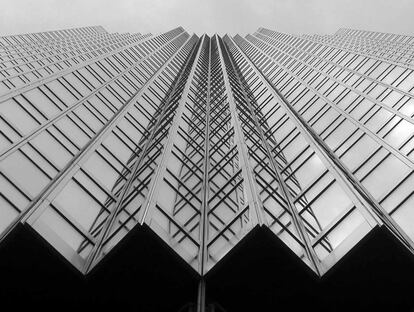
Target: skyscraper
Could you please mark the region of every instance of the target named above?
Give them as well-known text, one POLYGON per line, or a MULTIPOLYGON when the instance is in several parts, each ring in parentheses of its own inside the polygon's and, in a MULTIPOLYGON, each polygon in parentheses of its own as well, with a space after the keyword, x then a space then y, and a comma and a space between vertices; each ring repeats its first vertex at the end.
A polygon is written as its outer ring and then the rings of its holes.
MULTIPOLYGON (((101 26, 1 37, 0 150, 0 223, 1 239, 13 246, 13 232, 26 231, 42 240, 87 278, 100 270, 109 270, 111 253, 131 236, 146 232, 142 241, 157 240, 161 247, 173 251, 171 258, 182 262, 197 285, 194 291, 197 302, 186 308, 204 312, 211 274, 213 297, 222 302, 219 289, 220 263, 237 256, 249 239, 264 254, 276 251, 297 259, 294 268, 309 275, 298 282, 311 287, 336 267, 347 264, 345 257, 380 230, 402 253, 409 252, 403 263, 410 263, 414 236, 414 108, 413 37, 344 29, 331 36, 290 35, 261 28, 245 37, 190 35, 181 27, 162 34, 109 34, 101 26), (273 241, 283 249, 274 248, 267 241, 273 241)), ((318 284, 329 298, 335 290, 318 284)), ((277 277, 270 272, 262 277, 264 283, 277 277)), ((152 259, 150 254, 142 252, 137 259, 152 259)), ((264 267, 275 269, 275 263, 258 263, 264 267)), ((265 295, 254 294, 249 300, 261 300, 265 295)), ((407 307, 413 301, 401 302, 393 302, 407 307)), ((278 304, 262 302, 259 308, 278 304)), ((291 289, 304 296, 299 286, 291 289)), ((244 272, 236 272, 239 277, 242 282, 244 272)))

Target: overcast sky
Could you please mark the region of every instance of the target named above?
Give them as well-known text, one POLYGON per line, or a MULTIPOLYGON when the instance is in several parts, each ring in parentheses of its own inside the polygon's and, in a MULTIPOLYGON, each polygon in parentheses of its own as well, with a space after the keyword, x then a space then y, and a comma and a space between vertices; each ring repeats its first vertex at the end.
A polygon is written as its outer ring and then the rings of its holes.
POLYGON ((258 27, 262 26, 272 29, 295 34, 310 33, 332 33, 342 27, 346 27, 414 35, 414 0, 251 0, 92 0, 1 0, 0 21, 0 35, 15 34, 93 25, 102 25, 110 32, 124 32, 159 33, 180 25, 191 33, 247 34, 255 31, 258 27))

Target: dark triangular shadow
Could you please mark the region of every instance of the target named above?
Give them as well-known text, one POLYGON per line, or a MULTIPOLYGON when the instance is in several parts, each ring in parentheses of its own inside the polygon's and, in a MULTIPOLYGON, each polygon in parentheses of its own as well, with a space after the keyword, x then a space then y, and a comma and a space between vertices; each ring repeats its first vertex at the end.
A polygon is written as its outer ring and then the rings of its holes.
MULTIPOLYGON (((257 226, 238 243, 205 277, 207 285, 207 303, 217 302, 227 311, 271 311, 278 310, 301 311, 305 309, 323 311, 410 311, 414 306, 414 257, 385 227, 376 227, 327 273, 321 279, 308 267, 267 228, 257 226)), ((3 306, 14 305, 20 310, 39 308, 43 310, 64 310, 109 308, 118 310, 151 311, 177 311, 188 302, 195 302, 199 275, 147 226, 136 226, 86 277, 81 274, 38 234, 27 225, 20 224, 0 243, 0 270, 1 274, 0 297, 3 306)))
POLYGON ((388 230, 382 227, 375 228, 326 274, 321 279, 314 273, 266 227, 256 227, 233 249, 206 276, 208 297, 210 302, 217 301, 229 312, 236 311, 301 311, 305 308, 312 311, 394 311, 410 311, 414 306, 414 258, 388 230))
POLYGON ((194 302, 197 296, 198 274, 161 239, 146 225, 134 227, 121 242, 114 247, 111 251, 94 269, 88 276, 88 286, 94 290, 94 307, 111 308, 132 311, 176 311, 187 302, 194 302))
POLYGON ((321 278, 320 283, 320 305, 325 307, 325 311, 414 311, 414 256, 401 244, 402 243, 383 226, 374 228, 364 239, 321 278))
POLYGON ((61 256, 57 251, 29 226, 19 223, 5 239, 0 243, 0 274, 1 278, 0 289, 0 297, 1 307, 6 311, 5 307, 9 306, 19 310, 30 310, 34 308, 41 308, 44 310, 74 309, 85 305, 84 299, 84 295, 86 288, 86 278, 61 256))
POLYGON ((316 283, 318 277, 285 245, 266 227, 257 226, 251 231, 206 275, 207 287, 207 294, 209 301, 217 301, 228 311, 264 311, 270 307, 272 312, 277 307, 282 311, 291 309, 298 296, 304 300, 311 300, 308 290, 316 283))
POLYGON ((16 306, 20 310, 36 309, 41 308, 43 311, 101 309, 111 308, 116 310, 125 309, 136 311, 177 311, 185 302, 195 302, 199 277, 196 272, 147 226, 136 226, 87 276, 82 275, 47 242, 28 225, 19 224, 13 230, 0 244, 0 270, 1 274, 0 293, 1 306, 16 306))

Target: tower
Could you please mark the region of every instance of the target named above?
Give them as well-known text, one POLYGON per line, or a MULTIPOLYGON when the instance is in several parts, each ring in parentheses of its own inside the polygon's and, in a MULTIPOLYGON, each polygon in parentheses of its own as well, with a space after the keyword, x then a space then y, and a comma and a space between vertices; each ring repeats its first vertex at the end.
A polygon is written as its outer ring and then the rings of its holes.
MULTIPOLYGON (((176 260, 185 273, 176 292, 192 290, 196 302, 186 308, 204 311, 211 298, 219 301, 213 308, 220 309, 220 302, 238 297, 221 288, 220 266, 228 266, 249 246, 258 253, 250 255, 252 263, 263 267, 246 269, 264 273, 259 279, 272 291, 281 290, 268 281, 287 268, 291 260, 293 276, 284 276, 297 284, 283 287, 285 292, 273 301, 257 303, 260 308, 281 305, 296 298, 316 298, 323 310, 347 289, 333 287, 327 276, 338 267, 345 267, 346 259, 369 243, 391 248, 403 256, 397 260, 387 254, 387 249, 378 251, 389 270, 406 270, 405 279, 399 275, 396 291, 376 304, 400 304, 405 308, 412 303, 404 289, 412 277, 414 165, 414 76, 412 68, 412 37, 343 29, 331 36, 288 35, 262 28, 246 36, 191 35, 180 27, 161 34, 109 34, 101 27, 83 28, 1 38, 0 128, 1 132, 1 240, 8 246, 13 246, 13 233, 34 237, 57 253, 54 257, 70 263, 77 275, 67 284, 83 290, 75 295, 88 305, 119 302, 126 287, 131 295, 137 286, 137 302, 147 296, 144 284, 151 281, 138 278, 154 269, 149 267, 153 261, 165 261, 163 271, 176 260), (119 286, 123 280, 119 273, 104 273, 112 263, 113 248, 121 254, 135 245, 136 252, 124 256, 135 260, 120 271, 129 276, 129 285, 119 286), (276 256, 281 262, 264 263, 259 260, 276 252, 276 256), (154 248, 166 249, 170 255, 150 254, 154 248), (83 297, 89 291, 93 300, 83 297), (129 241, 128 248, 121 245, 129 241)), ((370 293, 351 295, 350 305, 368 302, 377 289, 373 285, 370 293)), ((263 296, 248 290, 250 304, 263 296)), ((364 282, 389 282, 386 276, 364 282)), ((126 306, 135 299, 127 295, 126 306)), ((242 282, 244 272, 236 271, 238 276, 242 282)), ((260 294, 260 286, 252 282, 260 294)), ((374 268, 375 258, 368 265, 374 268)))

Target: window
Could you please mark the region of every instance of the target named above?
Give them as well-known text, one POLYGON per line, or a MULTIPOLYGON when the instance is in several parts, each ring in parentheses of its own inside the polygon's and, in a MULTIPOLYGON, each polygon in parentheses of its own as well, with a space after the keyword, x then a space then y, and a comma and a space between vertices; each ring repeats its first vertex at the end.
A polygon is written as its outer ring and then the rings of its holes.
POLYGON ((33 197, 37 195, 48 183, 50 180, 44 172, 43 172, 30 160, 19 150, 17 150, 6 158, 0 163, 0 166, 5 174, 14 181, 23 187, 23 190, 26 190, 33 197))
POLYGON ((37 127, 38 127, 39 123, 26 111, 15 101, 11 99, 5 102, 1 103, 0 108, 0 114, 14 126, 24 135, 29 133, 37 127))

